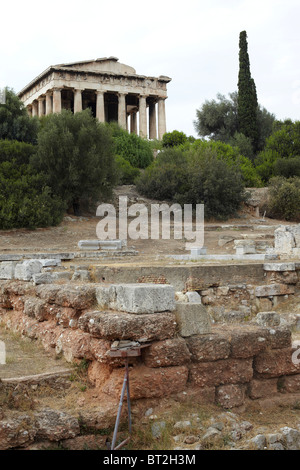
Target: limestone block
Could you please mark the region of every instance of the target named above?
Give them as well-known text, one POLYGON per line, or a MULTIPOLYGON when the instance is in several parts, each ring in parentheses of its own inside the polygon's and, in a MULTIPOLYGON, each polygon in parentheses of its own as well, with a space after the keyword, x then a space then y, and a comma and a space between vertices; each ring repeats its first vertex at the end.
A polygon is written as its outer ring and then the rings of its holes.
POLYGON ((36 274, 40 273, 43 266, 41 262, 37 259, 30 259, 17 264, 15 268, 15 278, 20 280, 24 280, 28 281, 32 279, 33 275, 36 274))
POLYGON ((259 325, 267 327, 272 327, 281 325, 280 324, 280 317, 278 313, 276 312, 272 312, 268 311, 270 312, 261 312, 256 315, 256 321, 259 325))
POLYGON ((96 287, 96 298, 99 309, 110 308, 112 309, 116 307, 116 290, 114 285, 111 285, 107 286, 102 286, 96 287))
POLYGON ((61 259, 57 258, 52 259, 50 258, 48 259, 40 259, 38 260, 42 263, 43 267, 56 266, 61 266, 61 259))
POLYGON ((205 334, 211 332, 211 318, 205 307, 201 304, 191 303, 183 303, 177 302, 176 305, 175 315, 179 330, 179 334, 183 337, 187 337, 198 334, 205 334))
POLYGON ((156 284, 137 283, 135 284, 115 285, 116 297, 116 309, 130 313, 139 314, 162 312, 167 311, 173 311, 175 308, 175 292, 173 286, 170 285, 156 284))
POLYGON ((282 390, 288 393, 299 393, 300 391, 300 374, 296 374, 298 375, 293 375, 284 377, 282 382, 281 384, 282 390))
POLYGON ((274 284, 276 283, 262 286, 257 286, 255 289, 255 296, 258 297, 265 297, 281 295, 294 294, 295 290, 293 286, 291 286, 283 284, 274 284))
POLYGON ((165 312, 149 315, 148 314, 134 315, 126 313, 117 313, 109 311, 94 311, 83 314, 78 321, 78 327, 96 337, 110 340, 127 339, 140 342, 158 341, 174 337, 176 330, 176 321, 175 314, 170 312, 165 312))
POLYGON ((300 248, 300 224, 296 224, 298 225, 286 226, 286 231, 290 232, 293 236, 294 237, 295 247, 298 248, 296 247, 300 248))
POLYGON ((4 279, 7 280, 14 279, 15 270, 16 262, 10 261, 4 261, 0 263, 0 279, 4 279))
POLYGON ((206 255, 207 254, 207 250, 206 247, 199 248, 195 247, 190 250, 191 252, 191 257, 196 256, 206 255))
POLYGON ((295 271, 295 263, 291 263, 293 262, 289 263, 265 263, 263 267, 264 270, 267 271, 276 271, 280 272, 291 271, 295 271))
POLYGON ((185 294, 187 298, 188 302, 193 303, 201 303, 201 297, 197 292, 193 291, 189 292, 185 292, 187 293, 185 294))
POLYGON ((100 249, 99 240, 80 240, 78 243, 78 247, 83 250, 98 250, 100 249))
POLYGON ((41 273, 33 274, 32 278, 35 285, 44 284, 48 284, 52 283, 57 279, 52 274, 47 272, 48 273, 41 273))
POLYGON ((285 226, 279 226, 274 232, 274 244, 275 252, 281 254, 290 254, 293 247, 294 249, 295 246, 295 240, 293 235, 291 232, 287 231, 285 226))
POLYGON ((185 340, 182 338, 174 338, 152 343, 151 345, 144 350, 144 362, 146 366, 151 367, 162 367, 175 366, 182 365, 190 360, 190 353, 187 347, 185 340))

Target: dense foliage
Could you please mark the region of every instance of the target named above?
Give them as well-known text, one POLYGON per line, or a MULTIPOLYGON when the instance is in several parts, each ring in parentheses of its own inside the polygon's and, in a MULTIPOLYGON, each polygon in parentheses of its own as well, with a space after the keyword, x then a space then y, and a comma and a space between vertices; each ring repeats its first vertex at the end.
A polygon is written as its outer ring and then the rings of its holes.
POLYGON ((150 144, 148 141, 133 133, 129 133, 123 129, 115 123, 108 124, 108 126, 112 133, 113 138, 114 142, 114 150, 116 154, 122 157, 130 163, 132 167, 138 168, 142 169, 147 167, 153 160, 153 152, 150 144))
POLYGON ((36 143, 38 129, 39 127, 39 121, 37 117, 33 118, 29 117, 26 109, 21 101, 11 89, 7 88, 6 89, 5 97, 6 96, 5 104, 0 104, 0 139, 4 139, 21 141, 29 143, 36 143))
POLYGON ((144 174, 137 180, 137 189, 146 196, 162 200, 166 200, 183 204, 205 204, 205 218, 225 219, 235 214, 244 198, 244 188, 243 177, 237 160, 227 158, 215 147, 208 143, 200 141, 190 145, 189 149, 172 148, 161 151, 155 162, 145 170, 144 174))
POLYGON ((31 159, 31 163, 37 172, 46 175, 47 183, 51 188, 54 194, 68 205, 72 204, 75 200, 85 200, 91 203, 96 202, 100 197, 104 198, 111 195, 112 188, 116 180, 115 163, 113 153, 113 144, 111 134, 108 128, 93 118, 89 110, 74 114, 70 111, 64 110, 59 114, 50 114, 39 132, 37 150, 31 159))

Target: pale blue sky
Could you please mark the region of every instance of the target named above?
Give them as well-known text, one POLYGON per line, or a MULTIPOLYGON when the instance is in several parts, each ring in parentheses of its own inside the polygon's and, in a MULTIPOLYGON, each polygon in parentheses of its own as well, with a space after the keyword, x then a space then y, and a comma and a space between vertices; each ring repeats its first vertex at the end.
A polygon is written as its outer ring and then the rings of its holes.
POLYGON ((145 2, 138 0, 115 0, 111 2, 100 0, 43 2, 35 0, 19 1, 11 0, 1 5, 0 50, 1 58, 0 87, 9 86, 17 92, 50 65, 110 56, 117 56, 120 62, 133 66, 138 74, 154 76, 167 75, 173 79, 168 86, 168 99, 166 103, 168 132, 176 129, 196 136, 193 125, 197 109, 207 100, 215 99, 218 92, 227 95, 237 89, 238 72, 239 32, 247 30, 251 72, 256 84, 259 103, 279 119, 290 118, 294 120, 300 119, 300 30, 299 26, 300 0, 153 0, 145 2))

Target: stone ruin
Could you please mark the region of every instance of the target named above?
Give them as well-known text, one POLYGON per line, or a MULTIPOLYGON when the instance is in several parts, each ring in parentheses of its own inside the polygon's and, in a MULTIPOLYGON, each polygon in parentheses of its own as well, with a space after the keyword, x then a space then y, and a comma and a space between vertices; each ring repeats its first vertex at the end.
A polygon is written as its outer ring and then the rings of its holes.
MULTIPOLYGON (((300 262, 293 260, 270 260, 255 264, 204 266, 142 266, 115 268, 98 264, 91 279, 89 268, 85 267, 86 277, 75 276, 76 268, 70 275, 70 270, 62 269, 62 262, 73 263, 75 254, 58 254, 50 259, 45 256, 21 258, 16 255, 14 259, 2 259, 0 266, 0 321, 6 328, 38 341, 55 357, 63 356, 69 363, 84 359, 88 364, 88 378, 104 405, 106 396, 118 401, 124 377, 124 359, 111 357, 110 353, 114 348, 125 349, 131 346, 143 346, 140 357, 129 357, 130 375, 130 394, 132 400, 155 399, 171 396, 182 398, 187 395, 202 403, 215 403, 226 409, 245 406, 250 403, 263 403, 264 398, 289 396, 298 400, 300 396, 300 365, 298 360, 299 346, 293 342, 292 331, 300 330, 300 314, 294 313, 283 315, 276 312, 276 307, 287 300, 298 299, 300 284, 300 262)), ((295 258, 299 247, 299 226, 294 227, 279 227, 275 232, 274 250, 295 258)), ((101 429, 106 426, 105 418, 98 416, 96 426, 101 429)), ((94 243, 82 252, 93 259, 94 243)), ((11 448, 12 444, 2 440, 0 427, 0 448, 11 448)), ((1 379, 0 387, 11 387, 9 379, 1 379)), ((118 249, 126 253, 126 247, 117 244, 110 252, 118 249)))

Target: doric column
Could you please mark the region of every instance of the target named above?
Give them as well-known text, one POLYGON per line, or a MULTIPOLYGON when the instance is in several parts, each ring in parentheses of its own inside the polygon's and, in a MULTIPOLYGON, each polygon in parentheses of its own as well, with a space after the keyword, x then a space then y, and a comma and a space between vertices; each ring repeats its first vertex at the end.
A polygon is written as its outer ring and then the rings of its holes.
POLYGON ((121 127, 126 130, 127 126, 127 122, 126 105, 126 95, 122 93, 119 93, 118 110, 118 123, 120 126, 121 127))
POLYGON ((44 115, 44 97, 39 97, 38 100, 38 116, 40 117, 44 115))
POLYGON ((60 113, 61 111, 61 89, 57 88, 56 88, 54 89, 53 90, 53 113, 60 113))
POLYGON ((82 90, 78 89, 75 89, 74 92, 74 113, 83 111, 82 110, 82 90))
POLYGON ((105 122, 105 115, 104 96, 104 91, 97 90, 96 93, 96 116, 100 123, 101 122, 105 122))
POLYGON ((45 114, 48 115, 52 113, 52 107, 51 92, 47 91, 49 92, 46 92, 45 110, 45 114))
POLYGON ((158 136, 159 140, 161 140, 163 136, 164 133, 166 133, 166 123, 165 104, 165 100, 164 98, 160 98, 158 102, 158 136))
POLYGON ((38 104, 36 100, 35 99, 32 103, 32 115, 33 117, 38 115, 38 104))
POLYGON ((137 134, 137 114, 136 112, 132 112, 130 115, 130 132, 136 134, 137 134))
POLYGON ((157 138, 156 123, 156 106, 155 102, 151 102, 149 106, 149 139, 155 139, 157 138))
POLYGON ((32 117, 32 106, 29 105, 26 107, 27 111, 29 117, 32 117))
POLYGON ((146 103, 146 96, 140 96, 139 101, 139 135, 144 138, 147 138, 147 122, 146 103))

